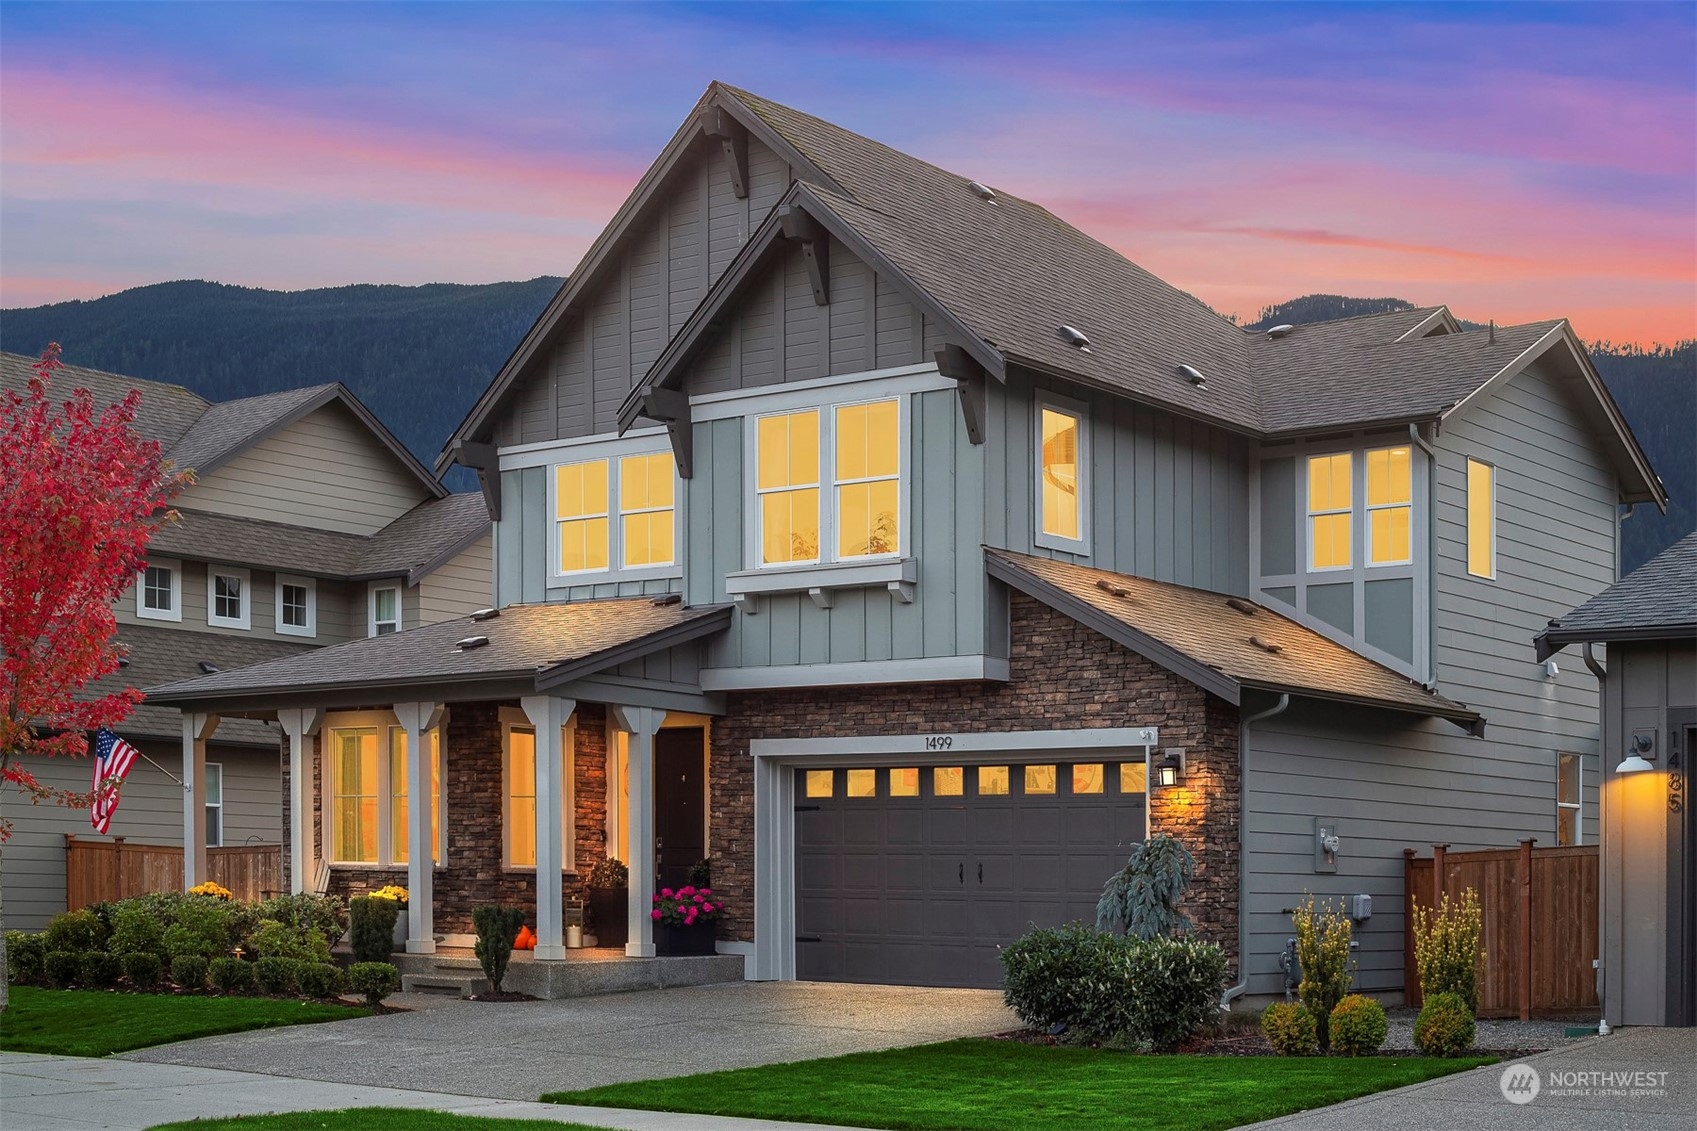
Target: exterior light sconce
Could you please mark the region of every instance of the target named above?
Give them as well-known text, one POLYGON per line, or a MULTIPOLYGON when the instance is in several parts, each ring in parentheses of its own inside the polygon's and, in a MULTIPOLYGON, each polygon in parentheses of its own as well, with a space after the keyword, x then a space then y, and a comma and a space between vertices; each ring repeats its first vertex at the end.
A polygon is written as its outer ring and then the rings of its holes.
POLYGON ((1185 772, 1185 748, 1168 748, 1155 768, 1158 782, 1164 788, 1171 787, 1177 784, 1185 772))
POLYGON ((1637 732, 1630 739, 1628 756, 1619 763, 1615 769, 1616 774, 1625 774, 1649 771, 1655 768, 1653 763, 1655 742, 1654 734, 1650 732, 1637 732))

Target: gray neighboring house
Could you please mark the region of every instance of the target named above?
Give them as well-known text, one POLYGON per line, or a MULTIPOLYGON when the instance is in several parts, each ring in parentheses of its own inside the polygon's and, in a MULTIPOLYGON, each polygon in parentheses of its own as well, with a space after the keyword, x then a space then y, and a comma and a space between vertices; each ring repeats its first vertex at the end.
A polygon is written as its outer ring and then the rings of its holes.
POLYGON ((186 713, 280 719, 291 732, 291 867, 298 878, 327 860, 337 892, 407 882, 411 950, 466 940, 471 907, 490 893, 535 908, 540 960, 562 957, 562 909, 603 855, 630 862, 627 954, 655 954, 650 895, 710 852, 715 890, 729 901, 716 943, 753 977, 994 986, 998 948, 1033 924, 1090 918, 1103 880, 1150 827, 1182 837, 1200 862, 1189 911, 1235 961, 1235 996, 1277 996, 1290 907, 1304 894, 1359 896, 1360 988, 1394 998, 1403 988, 1402 850, 1596 842, 1599 688, 1583 665, 1541 663, 1529 641, 1551 619, 1617 580, 1619 505, 1666 502, 1662 487, 1566 320, 1466 331, 1442 306, 1250 333, 1033 203, 747 92, 713 83, 449 441, 438 462, 476 469, 495 525, 497 616, 191 679, 154 692, 186 713), (386 727, 417 789, 378 810, 387 839, 373 845, 345 825, 366 787, 340 784, 386 727))
POLYGON ((1691 801, 1692 756, 1697 755, 1697 534, 1691 534, 1594 598, 1552 622, 1536 639, 1539 658, 1554 656, 1567 646, 1577 645, 1603 685, 1601 919, 1604 1018, 1617 1025, 1697 1026, 1697 829, 1691 801), (1607 645, 1606 668, 1594 652, 1596 644, 1607 645))
MULTIPOLYGON (((346 388, 336 383, 214 404, 180 387, 66 365, 56 377, 57 389, 88 388, 101 404, 141 391, 136 429, 198 478, 175 502, 181 519, 158 529, 150 544, 147 567, 116 607, 120 642, 128 648, 128 664, 93 688, 149 687, 214 670, 230 670, 381 632, 400 631, 486 606, 491 598, 491 533, 488 517, 476 495, 449 495, 346 388)), ((7 928, 36 930, 66 906, 66 833, 81 839, 182 846, 185 814, 180 713, 144 703, 116 731, 150 758, 135 763, 107 837, 95 836, 86 811, 26 804, 10 792, 2 799, 14 834, 4 847, 4 907, 7 928)), ((281 844, 284 818, 278 728, 264 721, 232 719, 220 724, 209 753, 197 826, 207 847, 281 844)), ((41 759, 30 768, 53 787, 87 791, 90 768, 87 759, 41 759)), ((0 353, 0 380, 7 389, 22 389, 30 377, 33 358, 0 353)))

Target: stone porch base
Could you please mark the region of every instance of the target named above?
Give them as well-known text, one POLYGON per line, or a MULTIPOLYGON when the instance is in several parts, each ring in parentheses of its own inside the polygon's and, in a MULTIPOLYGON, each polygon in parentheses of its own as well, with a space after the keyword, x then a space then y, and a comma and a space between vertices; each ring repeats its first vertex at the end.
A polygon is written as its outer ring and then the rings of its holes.
MULTIPOLYGON (((651 989, 743 981, 743 956, 735 955, 684 956, 657 958, 633 958, 611 949, 570 950, 565 960, 538 961, 527 951, 514 951, 502 988, 549 1000, 651 989)), ((402 975, 402 990, 450 993, 463 997, 487 986, 475 954, 468 948, 441 948, 434 954, 393 954, 392 960, 402 975)))

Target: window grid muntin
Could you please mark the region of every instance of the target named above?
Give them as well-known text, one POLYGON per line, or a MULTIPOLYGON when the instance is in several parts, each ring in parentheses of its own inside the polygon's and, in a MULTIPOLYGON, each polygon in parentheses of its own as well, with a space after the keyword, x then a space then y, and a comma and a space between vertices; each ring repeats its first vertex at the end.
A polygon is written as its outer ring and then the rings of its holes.
POLYGON ((1392 446, 1368 449, 1365 453, 1366 484, 1364 492, 1365 506, 1366 563, 1369 567, 1407 565, 1413 563, 1413 460, 1412 447, 1407 445, 1392 446), (1382 558, 1378 557, 1378 529, 1375 516, 1386 515, 1394 516, 1401 512, 1402 536, 1406 551, 1403 556, 1382 558), (1385 456, 1390 468, 1395 468, 1393 461, 1400 452, 1402 465, 1402 482, 1392 486, 1401 488, 1401 496, 1375 502, 1375 456, 1385 456))
POLYGON ((824 466, 826 443, 824 432, 825 411, 821 407, 782 413, 767 414, 755 418, 755 487, 758 522, 757 560, 762 567, 820 563, 828 540, 823 509, 820 504, 821 474, 824 466), (768 557, 768 507, 780 498, 789 504, 787 530, 791 551, 788 557, 768 557), (794 503, 812 500, 814 543, 811 556, 797 556, 794 503), (815 456, 810 469, 805 460, 798 470, 795 449, 795 423, 807 419, 812 419, 815 456), (776 436, 767 427, 783 421, 783 468, 781 477, 768 480, 767 436, 776 436), (809 469, 812 473, 811 478, 804 476, 809 469))
POLYGON ((380 835, 382 804, 381 760, 377 746, 377 727, 350 727, 332 728, 328 795, 330 800, 330 859, 337 863, 381 864, 380 835), (349 851, 349 834, 357 843, 357 854, 349 851), (354 772, 350 776, 348 760, 351 751, 354 772), (369 769, 370 781, 364 780, 369 769), (365 741, 368 737, 369 753, 365 741))
POLYGON ((149 564, 144 569, 143 586, 144 608, 150 611, 168 613, 175 611, 174 586, 175 570, 170 567, 149 564))
POLYGON ((619 519, 617 533, 619 545, 617 558, 621 569, 643 569, 676 565, 678 559, 676 529, 676 510, 677 486, 672 457, 665 451, 632 453, 619 457, 616 490, 619 519), (671 554, 664 560, 630 561, 630 519, 641 517, 648 531, 648 544, 652 548, 655 530, 664 529, 671 554), (627 468, 643 465, 649 503, 637 506, 627 505, 627 468), (655 466, 663 467, 667 500, 662 504, 653 503, 655 466), (665 523, 656 526, 653 516, 665 515, 665 523))
POLYGON ((1577 846, 1583 843, 1583 758, 1575 753, 1562 752, 1557 755, 1556 806, 1557 846, 1577 846))
POLYGON ((1354 560, 1354 467, 1353 452, 1347 451, 1308 456, 1305 465, 1305 493, 1307 518, 1308 566, 1311 573, 1352 569, 1354 560), (1323 528, 1328 531, 1328 550, 1333 560, 1321 565, 1319 532, 1323 528), (1316 497, 1316 472, 1324 467, 1326 491, 1323 497, 1316 497), (1339 547, 1338 534, 1341 527, 1343 560, 1334 560, 1339 547), (1342 497, 1338 499, 1341 469, 1342 497))
POLYGON ((553 466, 554 522, 554 558, 555 574, 562 576, 608 572, 613 562, 611 525, 613 484, 612 462, 609 456, 557 464, 553 466), (568 569, 565 541, 569 530, 582 536, 582 564, 574 564, 568 569), (567 491, 568 475, 576 476, 573 492, 567 491), (598 483, 591 480, 592 468, 598 479, 598 483), (576 500, 568 499, 575 492, 576 500))
POLYGON ((833 540, 836 561, 855 561, 889 557, 901 551, 903 530, 901 496, 903 439, 900 398, 882 398, 875 400, 843 403, 832 406, 830 437, 821 437, 821 460, 823 465, 826 446, 830 451, 833 493, 833 540), (875 518, 869 526, 867 548, 863 553, 846 553, 842 540, 846 533, 844 498, 845 488, 867 486, 869 518, 875 514, 872 501, 877 496, 876 487, 880 484, 890 484, 894 524, 889 546, 885 549, 873 549, 871 539, 878 529, 875 518), (845 476, 843 458, 846 450, 842 443, 845 414, 863 413, 863 440, 864 474, 845 476), (889 451, 883 454, 889 461, 889 471, 874 471, 874 410, 881 414, 888 409, 887 427, 890 440, 889 451))

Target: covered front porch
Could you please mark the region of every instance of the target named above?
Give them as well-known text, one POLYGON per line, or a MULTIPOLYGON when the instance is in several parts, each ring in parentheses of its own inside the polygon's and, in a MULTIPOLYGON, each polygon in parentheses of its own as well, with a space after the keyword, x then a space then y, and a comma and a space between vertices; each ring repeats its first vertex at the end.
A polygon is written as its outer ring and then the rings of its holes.
MULTIPOLYGON (((151 690, 150 701, 182 710, 186 828, 199 818, 207 742, 227 717, 275 719, 285 732, 286 875, 289 889, 355 896, 395 883, 407 887, 406 952, 419 957, 473 944, 473 909, 493 903, 521 907, 537 938, 534 952, 521 952, 525 965, 581 959, 653 959, 657 953, 652 906, 658 886, 676 886, 707 853, 708 734, 723 702, 694 685, 701 641, 728 621, 729 608, 688 608, 674 599, 639 598, 557 605, 517 606, 151 690), (585 933, 624 937, 622 952, 567 951, 568 923, 583 923, 591 869, 610 856, 628 864, 629 880, 619 922, 585 923, 585 933)), ((207 879, 204 850, 184 853, 185 887, 207 879)), ((526 974, 545 988, 594 982, 588 975, 526 974)), ((605 983, 648 976, 605 968, 594 972, 605 983)))

